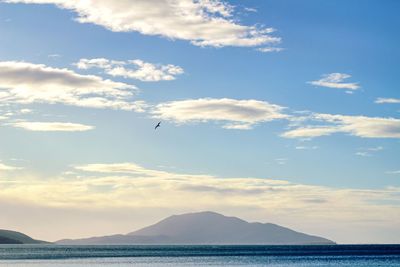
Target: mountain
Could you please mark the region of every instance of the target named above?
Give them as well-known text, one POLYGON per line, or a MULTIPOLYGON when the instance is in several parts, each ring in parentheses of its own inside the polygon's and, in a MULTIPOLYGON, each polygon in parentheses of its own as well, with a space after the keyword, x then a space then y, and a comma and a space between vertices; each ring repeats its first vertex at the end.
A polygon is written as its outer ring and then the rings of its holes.
POLYGON ((37 244, 46 243, 48 242, 33 239, 30 237, 22 233, 14 231, 6 230, 1 230, 0 228, 0 244, 37 244))
POLYGON ((284 244, 335 244, 334 242, 324 238, 305 234, 277 225, 269 223, 250 223, 235 217, 229 217, 213 212, 200 212, 180 215, 173 215, 155 224, 127 234, 128 235, 115 235, 72 240, 66 239, 55 242, 58 244, 269 244, 273 245, 284 244))

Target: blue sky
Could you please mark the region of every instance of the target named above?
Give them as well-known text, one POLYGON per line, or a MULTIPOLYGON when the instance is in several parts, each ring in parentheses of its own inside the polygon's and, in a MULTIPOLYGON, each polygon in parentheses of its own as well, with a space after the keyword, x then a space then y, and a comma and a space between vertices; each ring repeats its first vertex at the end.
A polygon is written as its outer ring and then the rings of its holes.
MULTIPOLYGON (((90 232, 78 232, 78 224, 90 225, 90 219, 74 214, 79 207, 92 202, 99 206, 98 220, 106 221, 111 209, 136 210, 136 215, 118 226, 128 232, 171 213, 211 209, 250 220, 271 221, 329 237, 340 242, 395 242, 394 232, 399 230, 390 216, 383 222, 374 223, 374 217, 399 212, 400 176, 400 136, 399 51, 400 37, 397 33, 400 25, 398 1, 197 1, 182 0, 175 6, 164 1, 154 1, 154 10, 165 16, 153 15, 143 1, 121 1, 118 5, 98 0, 86 6, 78 1, 0 1, 0 134, 0 173, 5 191, 1 199, 34 205, 48 216, 67 208, 66 215, 79 221, 70 234, 76 237, 110 233, 111 228, 101 225, 90 232), (214 190, 201 192, 204 198, 186 206, 172 200, 173 196, 165 195, 156 203, 172 201, 170 206, 144 203, 139 208, 126 205, 122 192, 117 189, 133 171, 130 183, 138 188, 139 180, 149 176, 161 185, 148 192, 150 196, 166 188, 196 198, 200 190, 180 192, 182 188, 193 188, 193 182, 214 190), (303 187, 315 192, 298 211, 311 208, 310 214, 296 224, 290 211, 297 199, 284 195, 275 197, 268 195, 226 194, 237 182, 220 184, 222 179, 242 179, 235 190, 256 186, 258 179, 292 184, 291 192, 303 187), (334 225, 327 210, 343 207, 334 201, 348 192, 361 192, 356 199, 348 198, 349 211, 335 214, 339 222, 334 225), (164 175, 178 177, 188 174, 190 183, 176 189, 165 183, 164 175), (58 190, 69 186, 72 190, 57 196, 37 197, 48 190, 58 190), (316 216, 315 224, 332 223, 324 229, 310 223, 314 209, 316 216), (115 206, 104 208, 103 199, 111 197, 115 206), (320 193, 327 189, 332 198, 321 200, 320 193), (243 207, 252 206, 253 199, 261 199, 250 212, 243 207), (161 120, 161 128, 154 132, 154 125, 161 120), (46 188, 45 183, 56 183, 55 188, 46 188), (364 218, 365 209, 371 213, 372 218, 364 218), (354 212, 356 218, 348 218, 347 213, 354 212), (108 178, 116 179, 110 184, 103 181, 108 178), (84 186, 70 183, 83 180, 84 186), (351 236, 346 232, 361 228, 351 236), (143 176, 136 177, 139 166, 143 176), (71 199, 71 205, 64 204, 65 199, 71 199), (94 184, 103 190, 93 191, 94 184), (91 198, 81 200, 83 193, 91 198), (132 224, 138 216, 144 218, 132 224), (222 200, 219 206, 213 200, 222 200)), ((53 239, 65 237, 8 219, 0 227, 26 229, 38 237, 53 239)), ((27 207, 21 203, 20 215, 13 214, 17 219, 27 207)), ((142 193, 151 185, 143 185, 142 193)), ((130 202, 141 200, 125 199, 130 202)))

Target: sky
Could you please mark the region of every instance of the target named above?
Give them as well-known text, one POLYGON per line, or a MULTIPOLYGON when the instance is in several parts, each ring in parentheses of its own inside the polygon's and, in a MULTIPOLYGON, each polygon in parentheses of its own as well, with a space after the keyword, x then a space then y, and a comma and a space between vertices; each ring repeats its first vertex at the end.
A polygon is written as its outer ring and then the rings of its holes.
POLYGON ((52 241, 62 239, 130 232, 174 214, 210 210, 252 221, 276 223, 296 230, 325 237, 340 243, 398 243, 400 239, 400 68, 399 1, 313 0, 291 1, 249 0, 241 1, 203 0, 91 0, 0 0, 0 228, 21 231, 36 238, 52 241), (161 128, 153 130, 160 120, 161 128))

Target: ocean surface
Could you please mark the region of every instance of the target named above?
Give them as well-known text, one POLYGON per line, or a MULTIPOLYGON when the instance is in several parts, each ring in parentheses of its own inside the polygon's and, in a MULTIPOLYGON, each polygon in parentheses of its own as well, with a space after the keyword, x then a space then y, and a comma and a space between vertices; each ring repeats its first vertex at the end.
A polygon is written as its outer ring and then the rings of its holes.
POLYGON ((400 266, 400 245, 344 245, 322 246, 219 246, 133 246, 129 245, 123 246, 73 246, 51 245, 0 245, 0 267, 7 266, 13 267, 24 266, 46 267, 51 266, 77 267, 86 266, 113 266, 117 267, 134 266, 352 266, 356 267, 373 266, 382 266, 387 267, 400 266))

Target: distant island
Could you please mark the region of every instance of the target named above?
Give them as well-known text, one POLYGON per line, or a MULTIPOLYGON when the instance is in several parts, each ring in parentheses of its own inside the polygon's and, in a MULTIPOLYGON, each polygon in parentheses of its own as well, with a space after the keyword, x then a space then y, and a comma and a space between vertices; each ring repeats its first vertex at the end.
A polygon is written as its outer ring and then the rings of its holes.
POLYGON ((32 238, 22 233, 14 231, 0 229, 0 244, 42 244, 47 243, 49 242, 38 240, 32 239, 32 238))
POLYGON ((56 242, 56 244, 68 245, 121 244, 169 244, 173 245, 184 244, 190 245, 209 244, 229 244, 233 245, 237 244, 290 245, 332 245, 337 243, 321 237, 304 234, 272 223, 250 223, 235 217, 229 217, 213 212, 208 212, 191 213, 171 216, 155 224, 127 234, 123 234, 95 237, 80 239, 64 239, 56 242))

